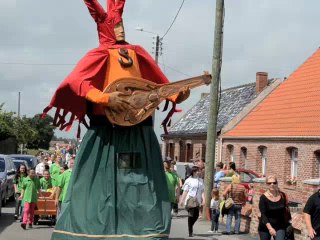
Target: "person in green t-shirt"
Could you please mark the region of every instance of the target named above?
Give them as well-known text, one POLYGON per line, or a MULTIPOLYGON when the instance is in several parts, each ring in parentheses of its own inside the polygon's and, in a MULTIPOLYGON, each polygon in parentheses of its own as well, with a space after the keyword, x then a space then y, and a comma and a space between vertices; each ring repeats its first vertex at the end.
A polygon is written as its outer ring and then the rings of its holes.
POLYGON ((42 191, 47 191, 47 190, 52 188, 52 180, 50 174, 48 170, 44 170, 43 172, 43 176, 40 180, 40 187, 42 191))
POLYGON ((35 171, 34 169, 30 169, 28 175, 23 181, 21 194, 20 199, 24 201, 24 212, 23 221, 21 225, 21 226, 25 231, 26 227, 27 223, 28 223, 30 228, 32 228, 32 224, 34 219, 34 212, 37 200, 38 200, 38 196, 40 188, 40 182, 38 178, 39 177, 36 177, 35 171))
POLYGON ((55 203, 58 210, 57 216, 58 214, 58 217, 61 211, 61 205, 65 198, 70 180, 71 178, 72 171, 74 164, 74 160, 72 159, 71 158, 69 162, 70 168, 64 171, 64 172, 59 180, 58 187, 57 187, 55 203))
POLYGON ((180 193, 181 189, 180 184, 180 180, 177 174, 171 170, 171 165, 170 161, 166 160, 165 162, 164 160, 164 168, 167 182, 169 197, 170 203, 171 201, 172 210, 176 208, 175 205, 178 204, 179 200, 180 193))
POLYGON ((60 163, 61 165, 60 159, 62 159, 57 157, 54 163, 51 165, 50 170, 50 174, 52 179, 52 183, 53 187, 57 187, 58 185, 58 180, 60 173, 60 163))
POLYGON ((21 194, 23 180, 27 177, 27 168, 25 164, 21 164, 19 167, 19 168, 16 173, 14 180, 13 179, 15 194, 16 204, 15 209, 15 213, 14 217, 16 221, 19 217, 20 214, 22 217, 22 213, 21 200, 19 199, 21 194))
POLYGON ((229 162, 229 166, 227 171, 226 173, 226 177, 232 177, 235 173, 236 175, 236 164, 233 162, 229 162))

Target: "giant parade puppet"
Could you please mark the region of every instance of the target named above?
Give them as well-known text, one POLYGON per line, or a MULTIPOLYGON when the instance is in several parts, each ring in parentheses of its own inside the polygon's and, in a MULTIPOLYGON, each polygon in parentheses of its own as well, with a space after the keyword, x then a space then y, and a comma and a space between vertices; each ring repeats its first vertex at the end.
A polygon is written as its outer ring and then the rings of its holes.
POLYGON ((174 87, 174 92, 164 88, 155 95, 156 86, 165 87, 169 82, 150 55, 140 46, 128 44, 125 39, 122 17, 125 0, 107 0, 107 13, 97 0, 84 0, 92 17, 97 25, 100 46, 87 53, 80 61, 72 72, 61 84, 55 93, 49 105, 44 111, 44 117, 50 109, 55 108, 53 124, 63 130, 69 130, 74 121, 79 121, 78 132, 82 123, 88 127, 77 155, 66 198, 62 204, 61 213, 52 236, 52 240, 116 239, 142 239, 146 238, 155 239, 168 239, 171 221, 171 205, 169 201, 166 180, 163 169, 162 157, 157 139, 153 129, 152 113, 160 101, 166 99, 171 101, 175 104, 184 101, 189 95, 189 88, 192 84, 188 88, 174 87), (133 91, 141 81, 140 96, 133 91), (89 117, 90 123, 86 125, 85 116, 89 117))

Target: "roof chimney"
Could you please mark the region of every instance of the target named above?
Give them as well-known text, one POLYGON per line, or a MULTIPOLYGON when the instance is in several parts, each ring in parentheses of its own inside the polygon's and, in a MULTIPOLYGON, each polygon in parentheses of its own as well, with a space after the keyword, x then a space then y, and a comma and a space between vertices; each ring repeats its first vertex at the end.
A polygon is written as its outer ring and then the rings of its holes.
POLYGON ((263 91, 266 86, 267 88, 268 82, 268 73, 264 72, 257 72, 256 75, 256 93, 258 94, 263 91))
POLYGON ((211 94, 209 93, 201 93, 201 99, 202 99, 208 96, 209 95, 211 94))

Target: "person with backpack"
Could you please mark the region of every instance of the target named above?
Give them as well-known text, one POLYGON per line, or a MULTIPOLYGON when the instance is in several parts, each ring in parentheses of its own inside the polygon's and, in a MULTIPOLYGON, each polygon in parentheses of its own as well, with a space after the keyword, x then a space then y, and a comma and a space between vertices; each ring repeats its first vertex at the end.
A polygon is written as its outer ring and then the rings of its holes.
POLYGON ((246 204, 247 196, 247 192, 246 188, 242 185, 241 184, 240 176, 238 174, 234 174, 232 177, 232 182, 226 189, 223 194, 223 197, 228 200, 225 201, 225 206, 228 210, 227 220, 226 227, 226 231, 222 234, 229 235, 234 233, 239 235, 240 231, 241 215, 241 211, 242 207, 246 204), (231 232, 231 228, 232 222, 233 217, 235 217, 235 223, 234 232, 231 232), (227 203, 228 201, 228 205, 227 207, 227 203))
POLYGON ((203 180, 200 176, 201 172, 199 168, 195 166, 192 167, 191 176, 187 178, 185 182, 183 187, 183 191, 184 191, 180 200, 180 206, 185 206, 188 212, 188 225, 189 237, 193 237, 193 227, 195 223, 199 217, 199 213, 200 207, 204 202, 204 194, 203 196, 204 188, 204 184, 203 180))

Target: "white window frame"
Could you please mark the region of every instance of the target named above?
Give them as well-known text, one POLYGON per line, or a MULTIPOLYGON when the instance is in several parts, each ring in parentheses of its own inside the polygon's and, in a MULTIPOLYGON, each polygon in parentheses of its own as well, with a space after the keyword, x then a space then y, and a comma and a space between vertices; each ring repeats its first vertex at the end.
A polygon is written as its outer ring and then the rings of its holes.
POLYGON ((318 158, 318 163, 317 161, 318 167, 318 178, 320 178, 320 158, 318 158))
POLYGON ((262 173, 265 177, 266 176, 267 170, 267 148, 265 147, 263 147, 261 153, 262 169, 262 173))
POLYGON ((230 148, 230 162, 234 162, 234 148, 232 145, 230 148))
POLYGON ((248 152, 247 148, 243 147, 242 149, 241 147, 241 157, 244 162, 244 164, 243 164, 245 169, 247 169, 247 150, 248 152))
POLYGON ((298 149, 295 149, 295 148, 291 150, 291 178, 297 177, 298 173, 298 149))
POLYGON ((316 152, 315 155, 316 162, 318 169, 318 178, 320 178, 320 153, 318 152, 316 152))

